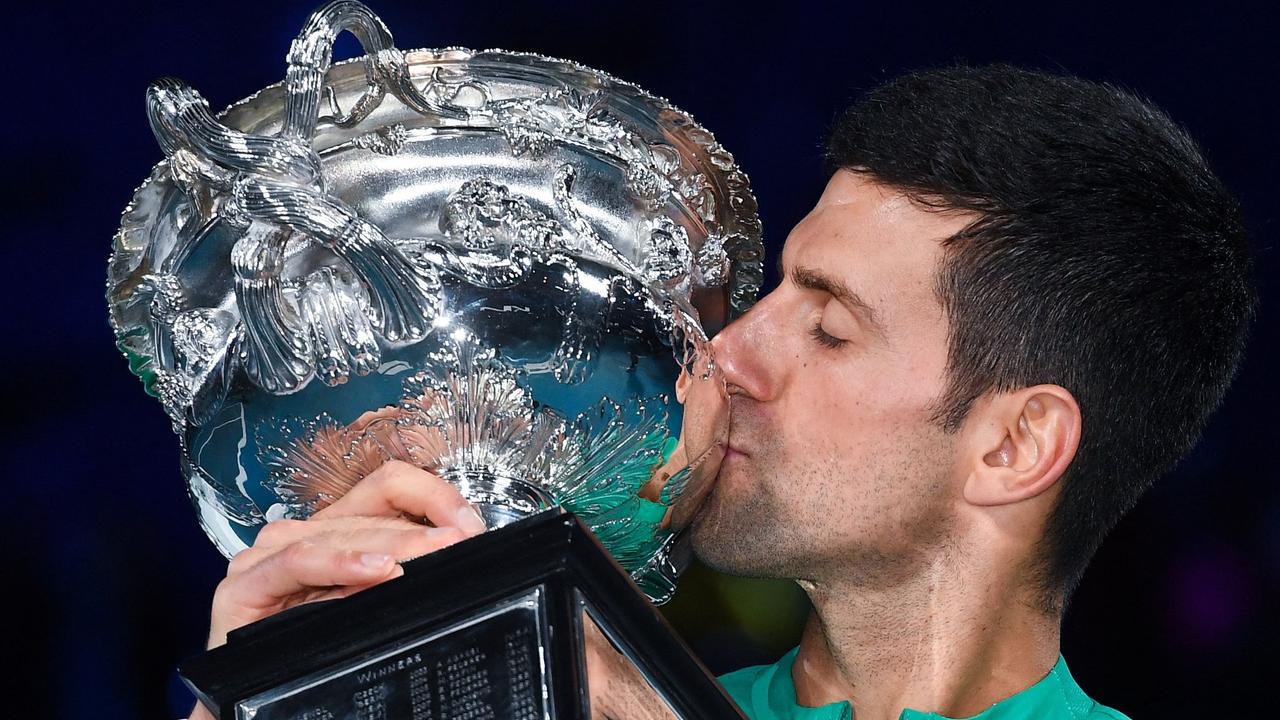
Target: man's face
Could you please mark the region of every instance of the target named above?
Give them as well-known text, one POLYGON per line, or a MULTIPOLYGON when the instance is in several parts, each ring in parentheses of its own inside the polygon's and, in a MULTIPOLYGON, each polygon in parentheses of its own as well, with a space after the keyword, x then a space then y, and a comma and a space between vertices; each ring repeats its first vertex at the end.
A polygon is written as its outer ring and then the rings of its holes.
POLYGON ((844 170, 833 176, 817 205, 790 233, 781 257, 781 285, 713 339, 718 364, 724 369, 731 393, 730 445, 714 488, 693 529, 694 547, 704 562, 725 572, 816 580, 834 572, 870 583, 890 583, 945 539, 958 491, 952 477, 954 439, 930 421, 933 404, 944 388, 948 323, 934 291, 934 272, 942 256, 941 242, 973 219, 962 214, 926 212, 896 191, 844 170))

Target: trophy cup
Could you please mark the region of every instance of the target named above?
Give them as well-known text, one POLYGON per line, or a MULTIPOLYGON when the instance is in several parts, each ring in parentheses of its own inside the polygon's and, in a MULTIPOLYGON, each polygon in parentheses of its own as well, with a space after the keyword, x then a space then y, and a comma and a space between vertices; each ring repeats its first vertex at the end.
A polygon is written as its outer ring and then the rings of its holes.
POLYGON ((647 602, 667 600, 687 557, 685 530, 714 480, 727 432, 727 397, 706 336, 750 305, 760 285, 760 226, 749 186, 730 155, 686 114, 632 85, 571 62, 507 51, 398 50, 384 24, 361 3, 339 0, 314 12, 288 52, 286 79, 213 115, 200 95, 176 79, 158 79, 147 91, 147 117, 165 156, 134 194, 115 237, 107 284, 111 321, 130 368, 162 403, 181 442, 181 464, 201 525, 223 555, 235 556, 270 519, 306 517, 331 503, 386 460, 408 461, 453 483, 482 513, 490 532, 405 564, 405 576, 342 600, 304 605, 232 633, 226 644, 184 664, 180 672, 205 705, 225 719, 588 717, 583 635, 597 628, 674 715, 685 717, 737 716, 738 711, 647 602), (351 32, 368 54, 333 64, 334 37, 351 32))

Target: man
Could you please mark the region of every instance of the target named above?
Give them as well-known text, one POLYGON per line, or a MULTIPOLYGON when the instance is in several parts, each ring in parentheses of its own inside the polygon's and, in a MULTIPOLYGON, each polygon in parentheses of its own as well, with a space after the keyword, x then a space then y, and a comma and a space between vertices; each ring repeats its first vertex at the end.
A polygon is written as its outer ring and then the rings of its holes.
MULTIPOLYGON (((799 647, 774 665, 731 673, 722 682, 750 717, 762 718, 1123 718, 1094 702, 1073 682, 1059 651, 1060 620, 1067 599, 1102 538, 1142 492, 1190 448, 1235 372, 1254 302, 1246 243, 1235 203, 1185 134, 1156 109, 1126 93, 1084 81, 998 66, 936 70, 904 77, 875 90, 844 116, 828 142, 834 173, 815 209, 790 233, 780 259, 782 283, 713 341, 732 393, 730 445, 715 488, 693 526, 694 548, 704 562, 724 572, 797 580, 814 606, 799 647)), ((212 645, 230 629, 301 601, 347 594, 399 574, 395 559, 418 555, 484 529, 453 488, 415 467, 388 464, 312 520, 269 524, 252 548, 236 558, 214 599, 212 645), (427 530, 397 518, 402 511, 438 526, 427 530)))

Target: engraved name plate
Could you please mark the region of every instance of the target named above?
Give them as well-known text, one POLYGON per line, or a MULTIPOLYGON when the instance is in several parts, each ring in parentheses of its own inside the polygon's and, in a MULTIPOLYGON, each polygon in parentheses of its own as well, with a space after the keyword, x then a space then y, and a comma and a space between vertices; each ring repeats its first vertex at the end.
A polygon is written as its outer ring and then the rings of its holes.
POLYGON ((497 720, 540 720, 554 716, 549 689, 550 678, 545 601, 541 586, 520 596, 503 601, 462 621, 426 636, 413 638, 244 700, 236 705, 237 720, 497 720))

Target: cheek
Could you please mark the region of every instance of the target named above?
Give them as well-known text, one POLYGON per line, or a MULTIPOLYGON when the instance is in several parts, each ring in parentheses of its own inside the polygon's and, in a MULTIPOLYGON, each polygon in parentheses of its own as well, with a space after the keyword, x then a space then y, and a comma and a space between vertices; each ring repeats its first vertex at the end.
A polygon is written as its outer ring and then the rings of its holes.
POLYGON ((764 473, 763 482, 771 482, 771 477, 788 478, 785 491, 794 521, 813 524, 834 538, 892 544, 895 536, 913 533, 919 517, 937 518, 947 501, 950 454, 946 438, 927 421, 928 413, 921 405, 881 404, 864 398, 828 396, 814 397, 801 421, 782 427, 779 445, 787 450, 774 473, 764 473))
POLYGON ((779 431, 790 441, 789 445, 834 453, 856 451, 869 443, 878 444, 904 434, 912 434, 928 425, 940 384, 934 370, 886 367, 836 370, 811 366, 800 371, 808 375, 789 388, 784 400, 786 407, 780 415, 779 431))

